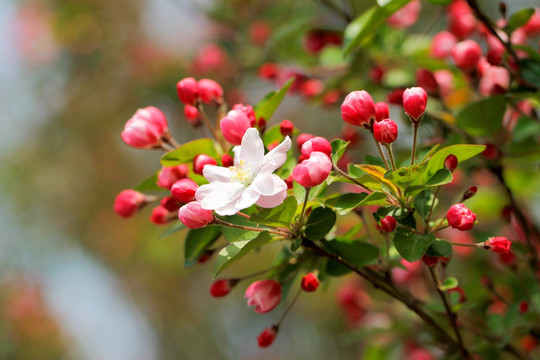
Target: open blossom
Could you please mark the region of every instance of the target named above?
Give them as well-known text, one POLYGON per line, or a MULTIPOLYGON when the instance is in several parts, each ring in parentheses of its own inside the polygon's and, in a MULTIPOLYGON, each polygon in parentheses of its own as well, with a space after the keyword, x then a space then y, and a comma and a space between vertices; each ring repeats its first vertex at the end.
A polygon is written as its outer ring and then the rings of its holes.
POLYGON ((234 148, 235 157, 233 166, 227 168, 214 165, 206 165, 203 170, 204 176, 210 183, 202 186, 196 192, 196 198, 204 209, 213 210, 220 215, 232 215, 243 209, 247 208, 254 204, 267 208, 275 207, 283 202, 287 195, 287 186, 284 180, 272 173, 286 161, 287 153, 292 143, 289 136, 279 145, 265 155, 263 143, 256 128, 249 128, 242 139, 242 145, 234 148))

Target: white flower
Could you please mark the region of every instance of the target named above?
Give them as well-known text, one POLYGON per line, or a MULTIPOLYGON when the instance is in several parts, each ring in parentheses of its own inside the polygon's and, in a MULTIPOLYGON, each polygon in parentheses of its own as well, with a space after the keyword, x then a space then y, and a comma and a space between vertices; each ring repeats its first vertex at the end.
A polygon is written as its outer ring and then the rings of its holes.
POLYGON ((206 165, 203 169, 203 175, 210 182, 198 188, 195 195, 197 201, 199 201, 203 209, 213 210, 220 215, 233 215, 241 210, 249 207, 254 204, 267 208, 275 207, 282 203, 287 195, 287 186, 284 180, 272 173, 287 160, 287 152, 292 145, 289 136, 280 144, 264 156, 264 145, 256 128, 249 128, 244 135, 240 146, 234 148, 234 165, 228 168, 212 165, 206 165))

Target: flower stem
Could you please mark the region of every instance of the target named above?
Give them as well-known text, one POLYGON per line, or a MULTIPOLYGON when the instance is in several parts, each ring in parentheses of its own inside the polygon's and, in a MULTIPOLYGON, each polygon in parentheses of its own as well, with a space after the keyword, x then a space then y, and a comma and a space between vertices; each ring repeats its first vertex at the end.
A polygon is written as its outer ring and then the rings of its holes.
POLYGON ((436 190, 434 196, 428 215, 426 219, 425 228, 425 233, 428 233, 429 231, 429 223, 431 219, 432 214, 436 200, 440 190, 441 186, 438 186, 436 190))
POLYGON ((476 243, 470 244, 472 243, 467 243, 453 242, 449 241, 447 242, 454 246, 471 247, 478 248, 482 248, 484 247, 483 243, 476 243))
POLYGON ((384 144, 389 155, 390 161, 391 161, 392 169, 395 171, 397 169, 394 158, 391 144, 384 144))
POLYGON ((305 211, 308 200, 309 194, 311 190, 311 188, 306 188, 305 191, 306 189, 304 200, 301 211, 300 216, 298 223, 297 229, 296 229, 298 234, 299 234, 303 226, 303 223, 305 211))
POLYGON ((224 152, 227 152, 228 148, 229 148, 225 140, 212 124, 209 119, 207 115, 201 102, 198 102, 197 105, 198 110, 202 120, 204 124, 212 134, 212 135, 219 143, 221 147, 224 152))
POLYGON ((373 192, 373 190, 366 186, 361 183, 353 178, 349 175, 334 164, 333 165, 333 170, 337 172, 341 175, 349 180, 355 184, 366 190, 366 191, 373 192))
POLYGON ((387 170, 391 169, 390 168, 386 158, 382 150, 382 148, 380 144, 376 139, 374 134, 373 127, 372 128, 371 126, 370 131, 375 142, 376 146, 383 161, 387 170))
POLYGON ((240 225, 229 223, 222 220, 218 218, 214 218, 213 223, 234 228, 250 231, 255 231, 262 232, 267 231, 270 233, 278 235, 283 236, 289 237, 291 234, 287 232, 285 232, 275 229, 276 230, 265 228, 259 228, 240 225))
POLYGON ((300 288, 295 295, 291 302, 287 308, 281 316, 275 326, 279 327, 285 318, 292 308, 293 307, 302 291, 302 289, 300 288))
POLYGON ((419 123, 415 122, 413 122, 413 141, 411 155, 411 160, 410 165, 414 165, 416 149, 417 139, 418 127, 419 123))
POLYGON ((419 234, 423 234, 422 233, 415 229, 411 227, 398 223, 397 222, 397 227, 400 228, 404 229, 411 232, 419 234))

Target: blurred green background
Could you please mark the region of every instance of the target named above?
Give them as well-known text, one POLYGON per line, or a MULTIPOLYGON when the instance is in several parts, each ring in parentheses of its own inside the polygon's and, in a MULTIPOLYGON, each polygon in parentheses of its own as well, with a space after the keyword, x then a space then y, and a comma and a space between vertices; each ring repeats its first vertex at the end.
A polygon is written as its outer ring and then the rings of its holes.
MULTIPOLYGON (((184 270, 182 234, 160 237, 164 229, 148 222, 149 207, 130 220, 122 220, 111 210, 115 195, 123 189, 134 187, 157 169, 160 153, 127 148, 119 136, 124 124, 138 108, 153 105, 165 111, 176 139, 182 143, 200 135, 185 122, 175 89, 176 82, 186 76, 214 78, 224 86, 229 104, 241 101, 252 105, 274 87, 256 76, 257 67, 264 61, 287 61, 310 65, 302 47, 302 33, 320 25, 342 31, 344 24, 317 1, 80 0, 3 1, 0 10, 0 233, 0 359, 143 359, 352 359, 396 341, 383 333, 391 324, 387 309, 372 316, 370 345, 357 341, 367 335, 362 329, 351 330, 335 302, 336 283, 314 294, 305 294, 285 322, 276 344, 268 349, 258 349, 255 335, 275 321, 284 309, 260 316, 246 306, 241 285, 225 299, 214 299, 207 293, 212 280, 212 262, 184 270), (258 45, 251 24, 258 19, 269 27, 274 44, 258 45)), ((342 126, 338 106, 320 108, 296 96, 287 99, 272 119, 271 125, 288 118, 304 131, 318 135, 338 134, 342 126)), ((260 268, 279 250, 278 246, 246 259, 230 269, 230 274, 243 274, 260 268)), ((418 27, 439 12, 433 7, 425 6, 418 27)), ((513 9, 534 4, 533 0, 508 4, 513 9)), ((359 10, 369 6, 357 0, 359 10)))

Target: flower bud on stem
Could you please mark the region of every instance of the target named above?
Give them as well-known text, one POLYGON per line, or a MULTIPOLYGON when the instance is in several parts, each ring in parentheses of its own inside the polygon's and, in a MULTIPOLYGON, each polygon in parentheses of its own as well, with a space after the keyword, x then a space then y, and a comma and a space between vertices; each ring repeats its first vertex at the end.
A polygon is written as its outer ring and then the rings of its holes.
POLYGON ((372 125, 369 129, 375 142, 377 148, 384 163, 387 170, 391 169, 390 168, 386 158, 382 150, 382 148, 380 144, 377 140, 374 133, 373 127, 372 125))
POLYGON ((253 227, 238 225, 226 222, 218 218, 214 217, 213 224, 221 225, 239 229, 252 231, 256 231, 260 232, 267 231, 270 233, 277 235, 288 237, 292 236, 291 235, 288 231, 275 228, 270 229, 266 228, 261 228, 253 227))
POLYGON ((389 155, 390 160, 392 167, 393 170, 395 171, 397 169, 394 158, 392 149, 391 144, 384 144, 389 155))
POLYGON ((412 125, 413 123, 413 141, 411 153, 411 160, 410 165, 414 165, 416 148, 417 140, 418 127, 420 122, 414 122, 413 120, 412 125))
POLYGON ((197 108, 198 110, 203 123, 208 129, 211 133, 213 137, 217 140, 221 147, 223 152, 227 152, 227 151, 229 147, 220 132, 216 131, 216 127, 213 126, 208 117, 201 102, 199 100, 197 103, 197 108))

